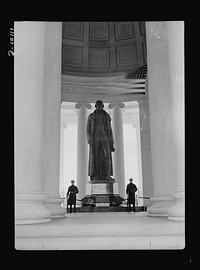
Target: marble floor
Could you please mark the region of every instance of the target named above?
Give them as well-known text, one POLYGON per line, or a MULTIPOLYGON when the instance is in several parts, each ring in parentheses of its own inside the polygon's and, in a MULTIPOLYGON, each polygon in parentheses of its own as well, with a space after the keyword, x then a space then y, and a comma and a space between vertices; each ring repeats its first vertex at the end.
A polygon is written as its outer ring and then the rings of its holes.
POLYGON ((130 249, 183 249, 185 246, 185 233, 184 222, 169 221, 167 218, 161 217, 148 217, 146 212, 139 212, 135 213, 131 212, 108 212, 104 213, 100 212, 96 213, 68 213, 66 218, 56 219, 49 223, 44 224, 26 225, 18 225, 15 229, 15 248, 19 250, 83 250, 130 249))

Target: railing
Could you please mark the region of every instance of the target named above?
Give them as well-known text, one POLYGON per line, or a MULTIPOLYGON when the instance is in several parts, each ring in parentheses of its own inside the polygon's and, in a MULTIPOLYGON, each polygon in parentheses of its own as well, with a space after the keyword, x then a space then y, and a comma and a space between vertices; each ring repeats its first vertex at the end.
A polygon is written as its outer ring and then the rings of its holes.
MULTIPOLYGON (((140 199, 150 199, 150 197, 144 196, 140 196, 136 195, 135 198, 135 208, 138 209, 140 208, 138 207, 143 207, 143 205, 140 205, 139 200, 140 199)), ((92 207, 96 206, 96 202, 92 199, 90 199, 88 198, 87 206, 94 206, 92 207)), ((63 204, 62 202, 62 207, 67 208, 68 208, 68 204, 67 200, 68 201, 67 197, 63 197, 62 199, 64 199, 63 204)), ((120 205, 121 203, 123 204, 128 200, 127 198, 125 199, 121 197, 119 198, 121 198, 120 202, 121 200, 120 205)), ((83 199, 77 199, 75 200, 82 203, 83 201, 83 199)), ((112 205, 113 201, 106 201, 106 203, 111 203, 112 205)))

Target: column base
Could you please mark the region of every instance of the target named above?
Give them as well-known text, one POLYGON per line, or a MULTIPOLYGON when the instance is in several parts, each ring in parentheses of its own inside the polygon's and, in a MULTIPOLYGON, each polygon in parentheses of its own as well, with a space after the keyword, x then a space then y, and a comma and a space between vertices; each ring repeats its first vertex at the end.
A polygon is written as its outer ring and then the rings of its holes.
POLYGON ((147 212, 148 212, 147 216, 164 217, 168 217, 168 210, 173 204, 173 199, 169 196, 161 197, 163 196, 152 196, 150 200, 153 204, 149 207, 147 208, 147 212))
POLYGON ((63 201, 63 199, 62 199, 58 196, 48 195, 46 200, 45 202, 45 206, 49 209, 51 213, 51 217, 52 219, 55 218, 64 218, 66 217, 65 213, 66 215, 66 209, 61 206, 61 205, 63 201))
POLYGON ((168 219, 174 221, 185 221, 185 199, 184 192, 182 191, 177 191, 179 192, 175 192, 172 197, 174 198, 175 202, 173 206, 169 208, 168 212, 169 216, 168 219))
POLYGON ((46 197, 42 192, 32 192, 28 191, 24 190, 26 191, 16 191, 15 196, 15 224, 18 225, 30 224, 43 223, 51 222, 51 214, 50 210, 46 208, 44 204, 46 197))
POLYGON ((150 199, 143 199, 143 205, 147 207, 148 208, 152 206, 152 201, 151 203, 150 199))

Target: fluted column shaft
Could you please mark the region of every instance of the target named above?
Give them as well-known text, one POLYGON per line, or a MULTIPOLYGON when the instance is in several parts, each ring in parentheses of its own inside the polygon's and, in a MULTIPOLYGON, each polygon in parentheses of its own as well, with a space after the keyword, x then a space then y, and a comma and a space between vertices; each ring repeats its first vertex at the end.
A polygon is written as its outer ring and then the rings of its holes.
MULTIPOLYGON (((142 172, 143 192, 143 196, 147 198, 152 196, 153 192, 152 168, 151 153, 150 129, 149 118, 149 111, 148 96, 147 96, 143 99, 138 100, 139 108, 140 128, 140 134, 141 150, 142 172)), ((148 207, 149 205, 150 207, 151 203, 149 199, 144 199, 144 205, 148 207)), ((146 94, 148 95, 147 91, 149 90, 146 87, 146 94)))
POLYGON ((78 103, 76 106, 78 116, 77 143, 77 184, 79 191, 78 195, 78 199, 82 199, 86 194, 86 185, 88 181, 88 147, 86 129, 88 111, 91 107, 91 105, 89 104, 85 104, 78 103))
POLYGON ((173 22, 167 22, 168 30, 168 40, 169 52, 170 74, 171 88, 172 98, 173 126, 174 133, 175 143, 176 166, 175 175, 176 183, 176 187, 175 191, 172 196, 175 200, 175 204, 170 208, 168 212, 170 220, 174 220, 183 221, 185 217, 185 196, 184 177, 185 173, 184 162, 184 126, 184 22, 177 21, 173 22))
POLYGON ((148 72, 149 90, 150 125, 151 135, 152 169, 154 185, 154 194, 151 199, 153 205, 148 210, 149 214, 154 215, 163 215, 168 216, 172 220, 184 220, 184 108, 183 65, 184 56, 183 49, 184 39, 183 22, 146 22, 147 38, 148 72))
MULTIPOLYGON (((141 148, 140 131, 140 127, 139 123, 135 123, 137 124, 132 124, 132 125, 136 132, 136 136, 137 150, 137 163, 138 179, 138 191, 140 191, 140 195, 138 192, 138 196, 144 197, 143 196, 143 188, 142 173, 141 156, 141 148)), ((143 198, 140 198, 139 201, 143 206, 143 198)))
POLYGON ((125 175, 124 154, 124 145, 123 130, 123 126, 122 109, 124 108, 124 104, 122 103, 120 104, 109 104, 109 108, 112 109, 112 122, 113 130, 114 142, 115 152, 113 152, 113 166, 114 178, 118 184, 119 186, 119 195, 124 198, 126 197, 125 188, 125 175))
POLYGON ((43 205, 46 197, 42 191, 42 174, 41 169, 42 157, 42 153, 43 113, 44 80, 45 48, 45 37, 46 23, 40 22, 15 22, 14 26, 15 36, 14 74, 14 114, 15 166, 15 220, 16 224, 25 224, 42 223, 51 221, 50 216, 50 211, 43 205))
POLYGON ((65 217, 66 210, 60 206, 63 201, 59 194, 59 187, 60 155, 60 121, 61 99, 61 58, 62 36, 62 22, 46 22, 45 49, 45 54, 44 52, 45 60, 44 87, 43 116, 43 133, 42 156, 42 167, 43 187, 44 191, 47 196, 46 205, 51 211, 51 218, 65 217))
POLYGON ((63 192, 64 190, 64 149, 65 145, 64 142, 64 137, 65 129, 67 126, 68 125, 64 123, 63 124, 61 120, 60 131, 60 167, 59 184, 59 192, 60 196, 64 198, 67 195, 63 192))
POLYGON ((168 46, 167 29, 166 22, 146 22, 147 44, 147 53, 148 75, 149 101, 150 132, 151 144, 151 154, 152 168, 153 186, 154 190, 153 195, 151 198, 152 205, 147 209, 149 215, 158 216, 168 216, 168 209, 174 204, 171 195, 175 188, 175 177, 174 173, 176 168, 176 162, 174 154, 175 146, 173 125, 172 98, 172 94, 170 82, 169 50, 168 46))

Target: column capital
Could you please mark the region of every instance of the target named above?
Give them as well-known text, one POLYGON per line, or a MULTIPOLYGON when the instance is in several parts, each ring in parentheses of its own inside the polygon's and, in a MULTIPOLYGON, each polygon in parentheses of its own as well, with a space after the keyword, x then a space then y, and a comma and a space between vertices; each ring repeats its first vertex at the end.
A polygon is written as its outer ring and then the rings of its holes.
POLYGON ((84 103, 79 102, 75 104, 75 108, 78 109, 79 109, 84 106, 88 109, 91 109, 92 107, 90 103, 86 103, 82 102, 84 103))
POLYGON ((122 101, 121 103, 110 103, 108 106, 109 109, 113 109, 114 107, 115 106, 119 106, 120 109, 121 107, 121 109, 125 107, 125 105, 122 101))

